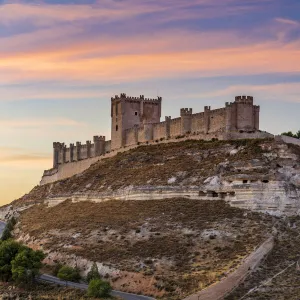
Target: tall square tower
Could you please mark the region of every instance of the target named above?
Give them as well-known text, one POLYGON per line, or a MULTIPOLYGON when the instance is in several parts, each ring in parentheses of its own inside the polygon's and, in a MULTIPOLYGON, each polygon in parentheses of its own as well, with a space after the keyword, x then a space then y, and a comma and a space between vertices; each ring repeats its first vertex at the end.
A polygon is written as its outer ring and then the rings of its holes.
POLYGON ((111 98, 111 116, 112 120, 111 124, 111 148, 112 150, 120 148, 125 144, 125 131, 136 126, 143 126, 147 124, 154 124, 160 122, 161 114, 161 106, 162 100, 161 96, 156 99, 150 99, 146 98, 142 95, 139 97, 128 97, 125 93, 121 93, 120 96, 116 95, 115 97, 111 98))

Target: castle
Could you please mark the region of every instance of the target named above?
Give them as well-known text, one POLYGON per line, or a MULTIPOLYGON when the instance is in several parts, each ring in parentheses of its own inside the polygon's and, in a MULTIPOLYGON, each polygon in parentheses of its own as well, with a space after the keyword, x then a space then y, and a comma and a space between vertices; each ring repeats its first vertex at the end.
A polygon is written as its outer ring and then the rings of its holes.
POLYGON ((182 108, 180 111, 180 117, 172 119, 170 116, 165 117, 165 121, 161 122, 161 112, 162 98, 152 99, 145 98, 142 94, 140 97, 130 97, 122 93, 111 98, 111 140, 106 141, 105 136, 94 136, 93 142, 87 141, 84 145, 79 142, 72 144, 68 147, 63 143, 57 142, 53 143, 53 169, 45 171, 41 184, 50 182, 72 176, 88 168, 91 163, 100 159, 101 155, 107 157, 111 153, 115 153, 126 147, 130 147, 146 143, 169 141, 187 136, 199 139, 210 140, 214 138, 224 140, 238 138, 261 138, 270 136, 270 134, 264 133, 259 130, 259 119, 260 107, 253 104, 253 97, 249 96, 236 96, 234 102, 225 102, 225 107, 213 110, 210 106, 205 106, 203 112, 193 114, 192 108, 182 108), (85 160, 85 163, 74 165, 85 160))

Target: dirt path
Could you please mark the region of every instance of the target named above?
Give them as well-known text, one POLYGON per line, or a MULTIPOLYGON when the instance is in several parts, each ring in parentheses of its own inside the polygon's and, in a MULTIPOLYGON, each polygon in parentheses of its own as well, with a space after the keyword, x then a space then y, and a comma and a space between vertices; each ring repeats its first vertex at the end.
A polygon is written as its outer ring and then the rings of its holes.
POLYGON ((250 254, 238 268, 237 270, 230 274, 226 278, 219 282, 203 290, 196 294, 189 296, 183 300, 220 300, 222 299, 237 286, 259 265, 261 261, 265 256, 267 254, 271 251, 274 245, 274 237, 269 237, 260 247, 250 254))

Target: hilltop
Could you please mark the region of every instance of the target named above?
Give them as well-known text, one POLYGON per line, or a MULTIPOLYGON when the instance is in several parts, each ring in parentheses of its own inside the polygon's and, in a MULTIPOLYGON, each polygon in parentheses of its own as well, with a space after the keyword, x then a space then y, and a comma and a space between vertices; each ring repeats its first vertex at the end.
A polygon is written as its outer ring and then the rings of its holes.
MULTIPOLYGON (((67 179, 36 187, 28 194, 15 201, 2 212, 20 212, 19 222, 14 232, 16 238, 35 248, 40 248, 48 253, 47 262, 53 264, 61 262, 80 266, 85 273, 93 261, 97 261, 102 275, 109 279, 116 289, 151 295, 165 299, 181 299, 220 280, 236 269, 250 253, 254 251, 266 238, 276 233, 280 240, 275 241, 274 253, 279 259, 274 261, 273 252, 269 255, 271 263, 267 260, 262 268, 270 268, 272 274, 296 260, 296 250, 289 257, 284 254, 286 245, 294 249, 298 237, 297 222, 293 220, 294 227, 289 226, 290 218, 281 218, 283 214, 292 215, 297 213, 300 182, 299 147, 270 139, 262 140, 202 141, 191 140, 182 142, 140 147, 97 162, 84 172, 67 179)), ((235 291, 240 296, 268 275, 257 273, 244 287, 235 291)))

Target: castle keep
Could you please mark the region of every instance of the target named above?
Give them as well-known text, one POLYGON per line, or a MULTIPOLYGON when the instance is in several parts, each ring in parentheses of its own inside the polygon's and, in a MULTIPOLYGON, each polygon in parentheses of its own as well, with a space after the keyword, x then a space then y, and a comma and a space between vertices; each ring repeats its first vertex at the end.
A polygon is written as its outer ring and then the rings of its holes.
POLYGON ((146 143, 169 141, 187 136, 192 138, 208 140, 215 138, 223 140, 237 138, 255 138, 266 137, 267 134, 259 131, 259 119, 260 107, 253 104, 253 97, 249 96, 236 96, 234 102, 226 102, 225 107, 213 110, 210 106, 205 106, 203 112, 193 114, 192 108, 182 108, 180 111, 180 117, 172 119, 170 116, 165 117, 165 121, 161 122, 161 112, 162 98, 152 99, 146 98, 142 95, 138 97, 130 97, 123 93, 119 96, 117 95, 111 99, 111 140, 107 141, 104 136, 94 136, 93 141, 87 141, 85 145, 78 142, 67 147, 64 143, 57 142, 53 143, 53 168, 45 171, 41 184, 68 177, 83 171, 93 162, 99 160, 101 156, 106 156, 110 153, 115 153, 126 147, 130 147, 141 144, 146 143), (57 177, 53 176, 60 171, 64 174, 57 177), (74 165, 87 159, 86 163, 74 165))

